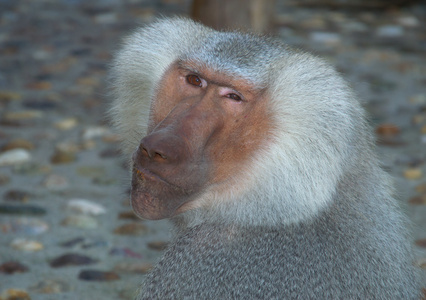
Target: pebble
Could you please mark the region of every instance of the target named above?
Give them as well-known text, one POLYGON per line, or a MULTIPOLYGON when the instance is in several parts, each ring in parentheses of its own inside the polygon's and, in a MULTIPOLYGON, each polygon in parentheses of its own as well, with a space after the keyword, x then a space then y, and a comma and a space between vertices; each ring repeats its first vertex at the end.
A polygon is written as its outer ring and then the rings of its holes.
POLYGON ((76 118, 69 118, 62 120, 55 123, 54 126, 59 129, 65 131, 65 130, 69 130, 73 128, 78 125, 78 122, 76 118))
POLYGON ((127 224, 117 227, 114 231, 115 234, 126 235, 140 235, 144 234, 148 232, 148 228, 144 225, 139 223, 129 223, 131 224, 127 224))
POLYGON ((0 153, 0 166, 8 166, 12 165, 21 164, 25 162, 27 162, 31 159, 31 155, 27 150, 18 148, 20 149, 16 149, 10 150, 0 153))
POLYGON ((100 152, 99 155, 102 158, 113 158, 120 157, 122 154, 121 150, 118 148, 109 148, 100 152))
POLYGON ((70 290, 70 285, 67 283, 63 281, 59 280, 46 280, 39 282, 37 285, 30 287, 30 291, 33 292, 43 294, 57 294, 67 292, 70 290))
POLYGON ((30 89, 37 90, 50 90, 52 88, 52 84, 50 82, 46 81, 35 81, 37 82, 28 83, 26 87, 30 89))
POLYGON ((420 168, 409 168, 404 171, 404 177, 411 180, 415 180, 421 178, 423 176, 422 171, 420 168))
POLYGON ((115 266, 114 270, 118 272, 131 272, 145 274, 151 271, 153 267, 153 265, 149 263, 131 262, 132 263, 125 262, 124 263, 120 263, 115 266))
POLYGON ((412 167, 416 167, 424 163, 425 161, 425 160, 422 156, 418 155, 414 156, 415 155, 400 154, 395 160, 395 164, 402 165, 404 165, 412 167))
POLYGON ((0 204, 0 214, 19 215, 31 215, 35 216, 40 215, 45 215, 47 211, 43 208, 38 206, 32 205, 20 205, 4 204, 0 204))
POLYGON ((418 105, 426 104, 426 94, 418 94, 411 96, 409 99, 409 101, 413 104, 420 104, 418 105))
POLYGON ((61 175, 55 174, 49 174, 44 180, 42 184, 45 187, 50 190, 56 191, 66 189, 69 185, 68 179, 65 177, 61 175))
POLYGON ((17 238, 12 241, 10 245, 13 248, 17 250, 25 251, 29 252, 33 252, 42 250, 44 247, 42 243, 38 242, 39 241, 25 239, 17 238))
POLYGON ((376 33, 377 36, 382 37, 389 38, 393 38, 400 37, 404 35, 404 28, 400 26, 396 25, 385 25, 377 28, 376 33))
POLYGON ((96 219, 87 215, 73 215, 65 218, 61 223, 62 225, 67 226, 75 227, 85 229, 94 229, 98 227, 98 223, 96 219))
POLYGON ((108 242, 105 240, 100 238, 88 239, 87 239, 83 237, 79 237, 60 243, 60 246, 67 248, 72 248, 78 246, 83 249, 95 248, 100 247, 108 247, 108 242))
POLYGON ((168 244, 167 242, 161 241, 152 241, 154 242, 150 242, 147 244, 148 248, 159 251, 163 251, 167 248, 168 244))
POLYGON ((30 150, 34 149, 34 144, 31 142, 27 140, 23 139, 15 139, 7 143, 1 148, 1 152, 2 152, 14 149, 21 149, 30 150))
POLYGON ((0 90, 0 102, 8 102, 12 101, 19 100, 21 99, 21 95, 18 93, 8 91, 0 90))
POLYGON ((51 268, 56 268, 68 266, 87 265, 96 263, 98 261, 87 256, 73 253, 67 253, 53 259, 50 263, 51 268))
POLYGON ((83 237, 79 237, 68 240, 64 242, 60 243, 60 246, 68 248, 71 247, 73 247, 84 242, 85 240, 85 238, 83 237))
POLYGON ((65 141, 67 142, 62 142, 57 144, 56 147, 56 151, 60 152, 75 153, 76 153, 82 150, 83 149, 83 145, 82 144, 70 141, 65 141))
POLYGON ((29 268, 26 266, 18 262, 14 261, 8 261, 10 262, 6 262, 0 265, 0 272, 3 273, 8 274, 21 273, 28 272, 29 268))
POLYGON ((426 239, 422 239, 420 240, 416 240, 415 243, 416 245, 422 248, 426 248, 426 239))
POLYGON ((416 17, 412 16, 403 16, 398 18, 398 23, 405 27, 416 27, 420 25, 420 23, 418 19, 416 17))
MULTIPOLYGON (((417 260, 417 264, 421 269, 425 269, 426 271, 426 256, 425 258, 421 258, 417 260)), ((426 299, 426 289, 423 289, 423 296, 422 300, 426 299)))
POLYGON ((30 195, 28 192, 19 190, 10 190, 3 195, 3 199, 4 201, 13 202, 28 202, 30 195))
POLYGON ((108 246, 108 242, 106 240, 100 239, 95 239, 86 242, 82 244, 82 248, 84 249, 95 248, 102 247, 106 247, 108 246))
POLYGON ((62 151, 57 149, 50 159, 51 163, 56 164, 67 164, 75 161, 76 160, 76 156, 75 153, 71 152, 62 151))
POLYGON ((28 218, 22 217, 24 218, 15 218, 5 223, 0 224, 0 227, 4 233, 8 233, 8 232, 20 234, 33 235, 38 235, 45 232, 49 229, 49 225, 45 222, 39 219, 32 218, 28 218))
POLYGON ((97 178, 93 178, 93 183, 99 185, 109 186, 110 185, 114 185, 118 182, 116 178, 106 177, 108 178, 102 177, 95 177, 97 178))
POLYGON ((90 127, 84 130, 82 135, 83 139, 87 140, 95 138, 104 136, 110 133, 109 129, 108 129, 105 127, 97 126, 99 127, 90 127))
POLYGON ((419 193, 426 193, 426 183, 422 184, 421 184, 416 187, 416 191, 419 193))
POLYGON ((82 77, 77 79, 77 84, 81 85, 90 86, 98 86, 99 84, 99 80, 97 78, 93 77, 82 77))
POLYGON ((93 270, 84 270, 82 271, 81 271, 78 277, 79 279, 89 281, 111 281, 120 279, 119 275, 114 272, 103 271, 93 270))
POLYGON ((47 173, 51 171, 51 167, 47 165, 39 165, 38 163, 34 162, 24 162, 24 163, 13 166, 13 171, 18 174, 27 175, 36 175, 42 173, 47 173))
POLYGON ((13 289, 8 289, 1 294, 0 297, 1 300, 31 300, 31 298, 27 292, 23 290, 13 289))
POLYGON ((127 219, 136 220, 140 220, 140 218, 131 210, 132 211, 128 211, 119 213, 118 218, 121 219, 127 219))
POLYGON ((101 205, 91 201, 83 199, 73 199, 69 201, 67 205, 67 209, 80 213, 91 215, 95 215, 94 216, 103 214, 107 213, 105 207, 101 205))
POLYGON ((387 123, 389 124, 383 124, 379 125, 376 129, 376 134, 387 137, 394 136, 400 134, 400 129, 396 125, 387 123))
POLYGON ((39 119, 43 117, 43 113, 37 110, 28 110, 24 111, 20 111, 4 113, 3 118, 6 121, 19 121, 28 120, 39 119))
POLYGON ((413 198, 409 199, 409 203, 415 205, 426 205, 426 194, 424 195, 412 197, 413 198))
POLYGON ((79 175, 87 177, 92 177, 92 178, 105 176, 106 172, 106 169, 102 166, 81 166, 83 167, 78 167, 76 170, 79 175))
POLYGON ((2 174, 0 174, 0 185, 4 185, 10 182, 10 177, 6 175, 2 174))
POLYGON ((108 143, 118 143, 122 142, 122 139, 120 135, 116 134, 108 134, 102 137, 102 141, 108 143))
POLYGON ((125 247, 122 248, 118 247, 114 247, 116 248, 112 248, 109 253, 110 255, 127 257, 136 258, 142 258, 142 255, 139 254, 135 252, 130 249, 125 247))

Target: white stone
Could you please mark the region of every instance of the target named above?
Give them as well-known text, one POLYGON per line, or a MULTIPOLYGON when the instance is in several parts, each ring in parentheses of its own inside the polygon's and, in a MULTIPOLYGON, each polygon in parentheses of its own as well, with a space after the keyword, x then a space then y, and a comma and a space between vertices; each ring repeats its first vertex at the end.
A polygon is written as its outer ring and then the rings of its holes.
POLYGON ((62 190, 68 187, 69 185, 68 179, 66 177, 56 174, 49 174, 45 179, 42 184, 48 189, 51 190, 62 190))
POLYGON ((416 17, 412 16, 403 16, 398 19, 399 24, 400 24, 406 27, 416 27, 420 25, 420 23, 418 19, 416 17))
POLYGON ((61 130, 68 130, 73 128, 78 125, 78 122, 76 118, 66 118, 68 119, 64 119, 55 123, 55 127, 61 130))
POLYGON ((399 37, 403 36, 404 32, 404 31, 403 27, 396 25, 386 25, 379 27, 376 32, 377 35, 382 37, 386 37, 390 38, 395 37, 399 37))
POLYGON ((94 138, 103 136, 109 133, 109 130, 105 127, 100 126, 96 127, 91 127, 84 130, 83 135, 83 139, 87 139, 86 140, 94 138))
POLYGON ((28 161, 32 158, 31 157, 30 153, 26 150, 25 149, 17 148, 18 149, 14 149, 6 151, 0 154, 0 166, 6 166, 20 164, 28 161))
POLYGON ((23 251, 28 251, 32 252, 35 251, 39 251, 43 249, 45 247, 41 243, 37 241, 19 238, 12 240, 11 245, 12 248, 23 251))
POLYGON ((89 215, 97 215, 104 214, 107 212, 106 211, 105 207, 99 204, 83 199, 72 199, 67 203, 67 208, 73 211, 89 215))

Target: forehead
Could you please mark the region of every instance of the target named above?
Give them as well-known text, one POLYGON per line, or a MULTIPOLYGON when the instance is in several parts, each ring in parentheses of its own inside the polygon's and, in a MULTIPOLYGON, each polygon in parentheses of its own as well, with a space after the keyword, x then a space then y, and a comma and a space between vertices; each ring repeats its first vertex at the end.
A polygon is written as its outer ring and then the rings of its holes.
POLYGON ((273 62, 283 51, 282 45, 273 40, 248 34, 217 32, 207 36, 201 41, 180 56, 179 61, 185 62, 187 65, 191 65, 220 72, 231 76, 235 76, 258 85, 266 85, 270 66, 273 62))

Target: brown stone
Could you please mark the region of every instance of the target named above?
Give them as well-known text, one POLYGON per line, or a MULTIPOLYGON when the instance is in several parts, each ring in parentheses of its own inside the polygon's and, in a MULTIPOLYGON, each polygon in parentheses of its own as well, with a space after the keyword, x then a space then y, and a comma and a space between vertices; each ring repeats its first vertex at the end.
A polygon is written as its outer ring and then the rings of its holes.
POLYGON ((18 262, 14 261, 9 261, 0 265, 0 272, 8 274, 21 273, 28 272, 28 267, 18 262))
POLYGON ((418 205, 426 205, 426 193, 425 195, 417 196, 414 197, 409 200, 410 205, 411 204, 418 205))
POLYGON ((1 152, 19 148, 23 149, 30 150, 34 149, 34 144, 31 142, 27 140, 21 139, 15 139, 7 143, 2 147, 1 148, 1 152))
POLYGON ((376 133, 381 136, 394 136, 399 134, 400 132, 400 128, 393 124, 387 123, 388 124, 383 124, 379 125, 376 129, 376 133))
POLYGON ((404 177, 411 180, 415 180, 421 178, 423 174, 422 175, 422 170, 418 168, 409 168, 404 171, 404 177))
POLYGON ((145 225, 138 223, 130 223, 117 227, 114 231, 115 234, 126 235, 139 235, 147 233, 148 229, 145 225))
POLYGON ((118 218, 121 219, 127 219, 136 220, 140 220, 138 216, 132 211, 125 211, 127 212, 123 212, 119 213, 118 218))
POLYGON ((29 83, 26 87, 33 90, 48 90, 52 88, 52 84, 50 82, 46 81, 38 81, 40 82, 35 82, 29 83))
POLYGON ((417 246, 424 248, 426 248, 426 239, 422 239, 420 240, 416 240, 415 243, 417 246))
POLYGON ((98 261, 87 256, 73 253, 67 253, 56 258, 51 261, 50 264, 51 267, 56 268, 67 266, 71 266, 84 265, 92 264, 97 262, 98 261))
POLYGON ((82 271, 81 271, 78 277, 79 279, 89 281, 111 281, 120 279, 119 275, 114 272, 103 271, 93 270, 84 270, 82 271))
POLYGON ((168 244, 167 242, 161 241, 152 241, 154 242, 150 242, 147 244, 148 248, 159 251, 162 251, 166 249, 168 244))
POLYGON ((424 184, 421 184, 416 187, 416 191, 420 193, 426 193, 426 183, 422 183, 424 184))
POLYGON ((56 151, 51 158, 51 162, 54 164, 61 164, 70 163, 74 161, 75 161, 76 157, 74 153, 70 152, 60 151, 62 150, 56 150, 56 151))

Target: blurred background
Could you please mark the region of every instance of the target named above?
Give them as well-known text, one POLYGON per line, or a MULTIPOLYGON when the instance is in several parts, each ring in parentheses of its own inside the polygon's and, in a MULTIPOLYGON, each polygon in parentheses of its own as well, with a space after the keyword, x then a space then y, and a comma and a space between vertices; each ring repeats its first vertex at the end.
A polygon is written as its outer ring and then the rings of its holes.
POLYGON ((138 220, 131 211, 128 197, 129 175, 119 150, 119 137, 110 127, 107 116, 110 101, 108 71, 113 55, 120 47, 123 37, 134 29, 161 16, 189 16, 218 29, 230 28, 276 35, 291 46, 303 49, 325 58, 341 72, 362 100, 369 114, 383 166, 394 177, 397 198, 412 222, 412 232, 417 264, 422 271, 426 288, 426 5, 425 1, 383 0, 217 0, 100 0, 94 1, 72 0, 0 0, 0 299, 132 299, 139 282, 159 257, 170 238, 168 221, 150 222, 138 220))

